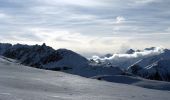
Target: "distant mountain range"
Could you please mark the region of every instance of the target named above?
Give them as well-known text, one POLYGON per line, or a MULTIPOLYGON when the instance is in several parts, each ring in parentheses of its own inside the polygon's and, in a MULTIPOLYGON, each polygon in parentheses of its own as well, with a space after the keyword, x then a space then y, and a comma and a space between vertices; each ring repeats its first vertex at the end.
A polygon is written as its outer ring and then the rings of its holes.
POLYGON ((65 49, 61 49, 55 50, 52 48, 46 45, 45 43, 41 45, 30 45, 16 44, 14 45, 6 43, 0 43, 0 55, 4 56, 5 57, 14 59, 18 60, 21 64, 38 68, 65 72, 73 74, 80 75, 85 77, 89 77, 101 79, 105 80, 107 76, 109 76, 109 80, 113 75, 127 75, 138 76, 149 79, 166 81, 170 81, 170 50, 168 49, 159 48, 155 47, 147 48, 143 50, 136 50, 130 49, 124 54, 108 54, 102 57, 94 56, 90 59, 87 59, 79 54, 76 53, 70 50, 65 49))
POLYGON ((131 66, 127 69, 128 71, 134 74, 148 79, 159 80, 166 81, 170 81, 170 50, 166 49, 164 49, 164 52, 159 54, 160 55, 155 55, 142 59, 137 63, 131 66))
POLYGON ((102 64, 104 66, 116 66, 121 68, 125 70, 126 72, 131 73, 134 75, 136 75, 145 78, 155 80, 170 81, 170 51, 169 49, 165 49, 156 47, 150 47, 152 48, 147 48, 143 50, 136 50, 130 49, 124 54, 113 54, 112 56, 108 57, 100 57, 96 56, 92 57, 92 60, 98 64, 102 64))

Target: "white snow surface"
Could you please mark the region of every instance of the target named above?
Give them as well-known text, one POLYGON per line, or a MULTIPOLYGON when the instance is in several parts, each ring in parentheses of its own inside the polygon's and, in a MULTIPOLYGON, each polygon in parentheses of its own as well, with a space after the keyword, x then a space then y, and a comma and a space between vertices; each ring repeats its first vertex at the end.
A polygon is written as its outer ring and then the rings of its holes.
POLYGON ((95 80, 82 77, 61 72, 57 72, 53 71, 38 69, 25 66, 12 62, 14 61, 9 61, 2 58, 0 58, 0 100, 168 100, 170 97, 170 91, 155 90, 143 88, 138 87, 125 84, 121 84, 102 81, 95 80))
POLYGON ((44 68, 49 68, 62 67, 64 66, 69 67, 73 67, 71 68, 78 67, 87 67, 88 65, 88 60, 83 57, 80 55, 74 52, 64 49, 59 49, 57 50, 60 55, 61 53, 61 55, 63 58, 61 60, 54 62, 49 63, 45 65, 44 64, 44 68))

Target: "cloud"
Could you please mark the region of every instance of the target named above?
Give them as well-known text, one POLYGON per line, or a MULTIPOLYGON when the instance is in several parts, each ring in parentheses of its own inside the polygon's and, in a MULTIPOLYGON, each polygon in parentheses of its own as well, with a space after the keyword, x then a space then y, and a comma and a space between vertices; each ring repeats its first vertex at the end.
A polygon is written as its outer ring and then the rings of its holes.
POLYGON ((114 23, 113 28, 114 31, 119 31, 123 29, 125 29, 125 27, 128 27, 124 24, 125 22, 125 18, 121 16, 117 16, 114 23))
POLYGON ((125 18, 121 16, 117 16, 119 17, 116 17, 116 24, 120 24, 124 22, 125 20, 125 18))
POLYGON ((142 51, 135 51, 134 53, 130 54, 113 54, 112 56, 108 57, 107 57, 102 58, 98 56, 94 56, 90 59, 92 59, 96 62, 109 63, 113 64, 111 65, 120 66, 126 68, 132 64, 147 57, 149 57, 160 54, 164 52, 164 49, 159 47, 154 47, 156 48, 152 48, 146 49, 142 51))
POLYGON ((146 4, 155 2, 159 2, 161 0, 133 0, 134 3, 139 4, 146 4))
POLYGON ((170 14, 169 0, 127 0, 123 1, 119 0, 0 0, 0 32, 1 42, 8 42, 15 43, 19 42, 31 44, 46 42, 50 45, 56 48, 60 48, 61 47, 83 52, 91 52, 95 51, 99 53, 117 52, 122 45, 128 45, 129 47, 140 48, 157 45, 164 46, 168 48, 170 42, 169 38, 170 36, 168 28, 170 26, 170 22, 169 18, 170 14))
POLYGON ((32 28, 28 29, 25 29, 32 34, 33 34, 42 40, 42 41, 38 42, 41 44, 43 42, 47 43, 46 44, 51 46, 55 48, 56 49, 61 48, 65 48, 73 50, 78 52, 82 54, 92 53, 93 51, 93 54, 95 49, 95 53, 103 54, 109 52, 113 52, 113 50, 118 51, 118 49, 119 48, 115 49, 116 47, 120 47, 122 44, 127 43, 127 42, 129 38, 113 37, 94 36, 81 34, 82 33, 77 33, 69 31, 58 29, 40 28, 32 28), (42 35, 39 35, 40 34, 42 35))
POLYGON ((98 0, 41 0, 48 4, 53 5, 59 5, 57 4, 66 5, 73 5, 78 6, 89 7, 98 6, 102 5, 102 3, 97 1, 98 0))
POLYGON ((40 37, 35 34, 31 33, 20 33, 16 32, 18 33, 13 32, 11 33, 5 33, 0 35, 1 41, 18 43, 20 42, 27 41, 28 44, 31 44, 28 42, 32 41, 32 43, 35 42, 42 42, 43 41, 40 37))
POLYGON ((6 14, 2 13, 0 13, 0 18, 5 18, 6 16, 6 14))

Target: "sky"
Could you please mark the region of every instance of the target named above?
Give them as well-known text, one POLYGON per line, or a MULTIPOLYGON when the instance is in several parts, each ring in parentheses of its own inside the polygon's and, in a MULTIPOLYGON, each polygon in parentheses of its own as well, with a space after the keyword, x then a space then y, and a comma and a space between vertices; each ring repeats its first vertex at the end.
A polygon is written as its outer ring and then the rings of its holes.
POLYGON ((154 46, 159 47, 170 48, 170 5, 170 0, 0 0, 0 42, 10 43, 15 44, 15 43, 30 44, 40 44, 45 43, 50 46, 56 49, 61 48, 65 48, 70 49, 84 55, 95 54, 104 54, 109 53, 122 52, 129 48, 136 48, 140 49, 154 46))

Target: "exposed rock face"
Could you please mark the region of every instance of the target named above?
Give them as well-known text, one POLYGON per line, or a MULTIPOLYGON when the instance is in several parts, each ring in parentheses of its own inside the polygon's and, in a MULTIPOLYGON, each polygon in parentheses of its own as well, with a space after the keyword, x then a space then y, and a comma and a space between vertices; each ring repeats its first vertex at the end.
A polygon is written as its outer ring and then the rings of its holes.
POLYGON ((12 46, 11 44, 7 43, 0 43, 0 55, 1 55, 8 49, 12 46))
POLYGON ((45 45, 45 42, 44 44, 40 46, 41 45, 34 45, 32 46, 19 44, 13 45, 13 46, 9 44, 0 44, 0 51, 2 52, 1 55, 2 55, 9 58, 16 59, 20 61, 24 64, 27 65, 40 68, 47 68, 49 64, 54 62, 56 63, 65 59, 65 62, 69 62, 69 65, 68 63, 64 63, 67 65, 64 65, 64 64, 60 66, 58 63, 58 65, 54 65, 54 64, 49 67, 56 67, 71 66, 72 68, 71 64, 75 66, 75 63, 74 63, 76 59, 72 59, 68 59, 68 55, 70 58, 72 57, 76 58, 76 57, 86 63, 87 63, 88 60, 80 55, 70 50, 64 49, 54 50, 54 49, 50 47, 45 45), (74 64, 72 64, 73 62, 74 64))
POLYGON ((136 50, 130 49, 127 51, 126 50, 126 54, 133 54, 135 51, 136 50))

